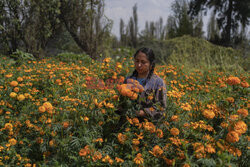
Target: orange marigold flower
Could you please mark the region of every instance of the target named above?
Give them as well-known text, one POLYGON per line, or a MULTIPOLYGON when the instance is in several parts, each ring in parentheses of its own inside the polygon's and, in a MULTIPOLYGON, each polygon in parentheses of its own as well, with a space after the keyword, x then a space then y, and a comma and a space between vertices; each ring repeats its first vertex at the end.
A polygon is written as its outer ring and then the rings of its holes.
POLYGON ((153 155, 158 156, 162 155, 163 153, 163 151, 160 146, 157 145, 155 146, 154 147, 152 151, 153 151, 153 155))
POLYGON ((134 159, 134 162, 139 165, 143 164, 144 163, 144 159, 142 158, 142 154, 140 153, 138 153, 134 159))
POLYGON ((116 162, 119 163, 123 163, 125 161, 123 159, 116 157, 115 158, 116 162))
POLYGON ((213 119, 215 116, 215 115, 214 111, 206 109, 202 112, 202 113, 205 118, 209 119, 213 119))
POLYGON ((55 144, 55 141, 53 139, 49 141, 49 144, 52 148, 55 144))
POLYGON ((248 82, 244 81, 242 83, 241 81, 241 86, 245 88, 248 88, 249 86, 248 82))
POLYGON ((175 136, 179 135, 179 130, 176 128, 171 128, 170 131, 171 134, 175 136))
POLYGON ((230 77, 227 79, 227 83, 230 85, 236 85, 240 84, 241 80, 237 77, 230 77))
POLYGON ((124 144, 127 138, 127 136, 121 133, 119 133, 118 136, 118 141, 122 144, 124 144))
POLYGON ((19 92, 19 88, 17 87, 16 86, 13 90, 15 91, 13 92, 17 92, 15 93, 19 92))
POLYGON ((102 154, 98 151, 96 151, 92 157, 92 159, 95 163, 96 160, 98 160, 102 158, 102 154))
POLYGON ((87 150, 85 149, 81 149, 79 152, 79 156, 86 156, 87 154, 87 150))
POLYGON ((22 82, 23 80, 23 78, 22 77, 18 77, 17 80, 18 82, 22 82))
POLYGON ((238 133, 234 131, 231 131, 227 134, 226 139, 227 141, 231 143, 234 143, 239 141, 239 134, 238 133))
POLYGON ((171 121, 177 122, 179 120, 178 115, 174 115, 171 117, 171 121))
POLYGON ((10 84, 10 86, 15 87, 19 84, 18 83, 17 81, 11 81, 10 84))
POLYGON ((12 146, 16 145, 17 141, 13 138, 11 138, 11 140, 10 138, 8 142, 12 145, 14 145, 12 146))
POLYGON ((248 115, 248 110, 243 108, 242 109, 238 109, 237 112, 239 114, 243 116, 243 117, 247 117, 248 115))
POLYGON ((38 109, 38 110, 40 113, 44 113, 46 110, 47 109, 43 106, 40 106, 38 109))
POLYGON ((65 128, 65 129, 69 127, 69 125, 70 125, 68 121, 66 121, 61 124, 63 124, 63 128, 65 128))
POLYGON ((233 103, 234 102, 234 98, 232 97, 228 97, 226 100, 231 103, 233 103))
POLYGON ((83 119, 86 123, 89 119, 86 115, 83 119))
POLYGON ((144 128, 152 133, 154 133, 156 129, 155 125, 151 122, 147 122, 143 123, 144 128))
POLYGON ((239 135, 246 133, 247 129, 247 127, 246 123, 242 121, 237 121, 239 122, 235 123, 234 127, 234 131, 238 133, 239 133, 239 135))
POLYGON ((239 116, 235 114, 234 115, 230 115, 229 118, 229 120, 233 121, 238 120, 239 116))
POLYGON ((190 167, 190 165, 186 163, 181 167, 190 167))
POLYGON ((219 125, 223 128, 227 128, 228 127, 228 123, 224 122, 223 122, 219 125))
POLYGON ((84 148, 79 151, 79 156, 85 156, 91 153, 92 152, 94 151, 92 150, 91 150, 89 146, 87 144, 84 148))
POLYGON ((221 83, 220 88, 223 88, 228 86, 224 83, 221 83))
POLYGON ((163 136, 163 131, 161 129, 157 129, 156 132, 157 136, 160 138, 164 137, 163 136))

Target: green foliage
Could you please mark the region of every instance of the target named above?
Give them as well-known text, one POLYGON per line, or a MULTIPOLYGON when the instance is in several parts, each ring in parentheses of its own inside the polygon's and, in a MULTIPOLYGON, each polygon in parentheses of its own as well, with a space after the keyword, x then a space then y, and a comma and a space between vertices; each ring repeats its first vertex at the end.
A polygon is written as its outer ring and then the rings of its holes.
POLYGON ((184 66, 188 69, 195 69, 193 68, 202 69, 209 69, 216 68, 219 70, 233 70, 231 69, 243 70, 244 66, 243 62, 244 62, 240 51, 231 48, 227 48, 214 45, 203 39, 196 38, 188 36, 184 36, 172 39, 163 41, 148 41, 142 44, 148 47, 154 48, 154 51, 156 54, 157 61, 163 64, 171 64, 180 66, 184 66))
POLYGON ((58 54, 58 55, 54 57, 60 61, 68 63, 79 63, 80 60, 83 64, 87 65, 90 65, 92 61, 92 60, 89 56, 85 54, 81 54, 67 53, 60 53, 62 54, 58 54))
POLYGON ((19 65, 27 63, 29 61, 35 61, 36 59, 32 54, 25 52, 22 51, 17 49, 17 50, 10 55, 9 56, 9 57, 14 59, 16 65, 19 65))

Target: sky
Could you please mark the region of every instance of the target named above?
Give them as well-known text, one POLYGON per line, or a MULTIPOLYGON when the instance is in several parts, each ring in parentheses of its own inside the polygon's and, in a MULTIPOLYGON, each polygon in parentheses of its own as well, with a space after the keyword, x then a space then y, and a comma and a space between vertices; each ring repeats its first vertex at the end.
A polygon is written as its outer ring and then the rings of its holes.
POLYGON ((104 13, 109 19, 113 20, 113 24, 112 33, 118 37, 119 37, 119 27, 120 19, 122 18, 126 25, 128 23, 129 19, 132 15, 132 9, 135 4, 137 4, 138 25, 139 31, 139 32, 145 28, 145 22, 148 21, 158 21, 160 17, 162 17, 164 22, 163 21, 163 25, 165 25, 167 21, 168 16, 171 14, 171 4, 175 1, 173 0, 105 0, 105 9, 104 13))

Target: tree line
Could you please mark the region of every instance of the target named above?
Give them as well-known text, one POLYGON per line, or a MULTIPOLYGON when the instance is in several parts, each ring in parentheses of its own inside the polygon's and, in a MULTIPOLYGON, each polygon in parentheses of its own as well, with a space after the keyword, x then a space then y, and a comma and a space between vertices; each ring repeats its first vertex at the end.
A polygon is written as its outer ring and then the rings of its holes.
POLYGON ((31 53, 35 56, 39 57, 43 56, 48 45, 58 42, 57 36, 61 37, 70 38, 80 50, 84 52, 96 60, 106 47, 131 47, 135 48, 147 41, 154 40, 160 41, 185 35, 189 35, 200 38, 204 38, 215 44, 225 46, 236 46, 246 40, 246 29, 249 24, 250 12, 250 2, 247 0, 236 1, 238 0, 210 0, 206 1, 200 0, 176 0, 172 5, 172 14, 167 18, 160 17, 158 21, 146 21, 144 30, 139 31, 138 24, 137 5, 135 4, 132 9, 132 15, 127 24, 120 18, 120 35, 119 39, 111 35, 112 21, 104 15, 105 4, 105 0, 53 0, 49 1, 45 0, 0 0, 0 48, 2 53, 6 54, 10 54, 19 49, 31 53), (203 31, 203 18, 207 13, 211 14, 206 37, 203 31), (166 25, 163 24, 165 18, 166 20, 166 25))

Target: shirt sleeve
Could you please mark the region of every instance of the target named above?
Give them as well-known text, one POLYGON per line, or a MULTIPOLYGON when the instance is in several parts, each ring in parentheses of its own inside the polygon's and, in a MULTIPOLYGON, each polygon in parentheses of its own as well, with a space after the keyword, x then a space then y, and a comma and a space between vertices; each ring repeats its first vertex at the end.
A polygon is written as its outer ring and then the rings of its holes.
POLYGON ((166 107, 166 99, 167 101, 166 92, 166 86, 164 82, 160 83, 159 85, 155 91, 153 102, 153 105, 149 107, 144 107, 143 109, 146 114, 150 117, 154 119, 160 119, 163 115, 163 113, 166 107))

